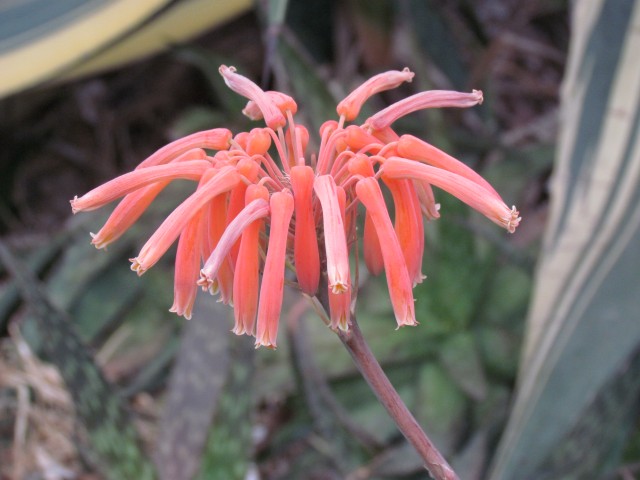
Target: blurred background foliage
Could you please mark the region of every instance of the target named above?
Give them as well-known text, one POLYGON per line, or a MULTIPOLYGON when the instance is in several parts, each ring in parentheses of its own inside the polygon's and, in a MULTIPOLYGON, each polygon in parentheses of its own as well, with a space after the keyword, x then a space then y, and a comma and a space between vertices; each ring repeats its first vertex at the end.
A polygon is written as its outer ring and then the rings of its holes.
POLYGON ((293 292, 288 295, 277 351, 253 350, 251 339, 231 336, 231 311, 202 294, 189 323, 170 313, 173 267, 169 258, 138 280, 127 264, 166 212, 188 193, 189 185, 171 185, 134 229, 106 251, 95 252, 87 236, 105 221, 104 211, 70 218, 69 199, 132 167, 168 141, 195 130, 224 126, 238 132, 252 126, 240 113, 244 101, 227 91, 216 70, 223 62, 270 87, 289 92, 299 101, 299 116, 312 132, 335 113, 335 104, 361 81, 380 71, 407 66, 417 73, 413 83, 371 99, 362 117, 408 94, 425 89, 483 89, 485 104, 468 111, 424 111, 398 121, 397 130, 417 135, 455 155, 485 175, 509 203, 518 205, 524 220, 516 234, 507 236, 454 199, 437 192, 444 216, 426 225, 425 281, 414 290, 420 327, 395 331, 384 279, 362 278, 357 311, 366 339, 408 406, 463 479, 633 478, 640 469, 639 401, 638 234, 638 99, 640 76, 633 55, 637 50, 640 7, 632 0, 559 1, 469 0, 335 1, 143 1, 131 1, 56 2, 58 11, 41 9, 45 3, 24 0, 0 8, 0 184, 0 478, 218 479, 424 479, 421 461, 396 430, 337 340, 293 292))

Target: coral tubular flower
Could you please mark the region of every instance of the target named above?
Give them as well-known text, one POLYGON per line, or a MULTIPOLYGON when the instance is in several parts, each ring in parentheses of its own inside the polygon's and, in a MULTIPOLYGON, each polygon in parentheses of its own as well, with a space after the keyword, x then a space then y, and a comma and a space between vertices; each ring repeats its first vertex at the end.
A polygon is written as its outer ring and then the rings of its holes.
MULTIPOLYGON (((201 255, 202 259, 206 261, 217 246, 227 227, 227 213, 229 193, 223 192, 212 199, 209 203, 205 210, 203 241, 201 255)), ((220 294, 220 301, 229 305, 232 301, 233 273, 233 266, 229 257, 224 259, 217 275, 212 282, 208 286, 211 293, 220 294)))
POLYGON ((232 137, 232 132, 225 128, 218 128, 195 133, 177 140, 160 149, 138 165, 137 169, 168 163, 190 150, 194 149, 225 150, 229 148, 229 144, 232 137))
MULTIPOLYGON (((120 202, 109 217, 104 226, 95 234, 91 233, 92 239, 92 244, 99 249, 104 248, 115 241, 131 227, 145 211, 155 198, 170 182, 170 180, 165 180, 139 189, 125 196, 120 202)), ((202 160, 206 158, 206 152, 198 147, 187 151, 175 158, 170 162, 178 163, 182 161, 195 160, 202 160)))
POLYGON ((424 164, 416 164, 416 162, 396 157, 392 157, 385 161, 382 168, 383 174, 391 178, 418 179, 434 185, 447 191, 513 234, 521 219, 514 205, 510 210, 505 203, 491 191, 487 190, 484 186, 454 173, 424 164))
POLYGON ((276 343, 279 319, 282 305, 284 284, 284 267, 287 244, 287 240, 290 221, 294 211, 294 199, 287 189, 272 195, 270 200, 271 218, 271 228, 261 288, 261 293, 258 311, 256 338, 256 346, 266 346, 272 348, 276 348, 276 343))
POLYGON ((388 213, 380 187, 374 178, 370 177, 359 180, 355 187, 358 198, 364 205, 371 216, 378 237, 383 248, 382 253, 389 291, 396 319, 398 326, 416 325, 414 302, 412 294, 412 284, 406 263, 403 259, 403 254, 388 213))
POLYGON ((423 221, 418 197, 412 181, 404 179, 391 179, 383 177, 383 181, 391 192, 395 208, 395 220, 394 227, 413 285, 421 283, 424 278, 421 271, 423 258, 424 240, 423 221))
POLYGON ((73 213, 97 209, 114 200, 147 185, 154 183, 178 179, 199 180, 202 175, 212 164, 207 160, 195 160, 181 163, 155 166, 135 170, 114 179, 89 192, 80 198, 74 198, 71 203, 73 213))
POLYGON ((369 97, 412 81, 414 73, 407 69, 386 71, 363 83, 337 105, 338 118, 325 121, 320 129, 317 152, 309 152, 310 132, 293 118, 299 108, 293 98, 282 92, 264 90, 229 66, 220 66, 219 72, 230 89, 249 100, 242 113, 267 125, 234 134, 224 127, 198 132, 169 143, 139 164, 137 168, 71 201, 73 212, 93 210, 124 196, 105 224, 93 237, 94 246, 104 248, 123 234, 171 181, 179 179, 195 183, 195 191, 171 212, 150 237, 130 267, 140 275, 153 266, 177 239, 173 304, 169 310, 189 319, 199 286, 234 307, 234 333, 255 336, 255 345, 275 348, 285 284, 291 284, 310 297, 316 296, 328 314, 327 325, 334 330, 349 331, 357 295, 357 271, 351 279, 351 265, 360 266, 359 252, 363 251, 364 265, 374 276, 384 271, 397 326, 417 325, 412 288, 422 279, 425 221, 441 216, 431 186, 446 190, 512 233, 521 220, 515 207, 510 210, 493 187, 471 168, 437 148, 411 135, 399 135, 390 125, 399 118, 419 109, 439 107, 467 108, 482 102, 482 92, 429 91, 415 94, 375 114, 362 124, 353 123, 369 97))
POLYGON ((403 135, 398 141, 396 147, 397 156, 408 159, 419 161, 435 167, 455 173, 481 185, 487 190, 499 198, 501 197, 490 184, 485 179, 472 169, 462 162, 456 159, 439 149, 411 135, 403 135))
POLYGON ((271 96, 267 95, 259 86, 244 76, 237 74, 235 68, 223 65, 218 69, 228 87, 235 92, 254 102, 261 113, 268 127, 274 129, 283 127, 286 123, 286 119, 271 96))
POLYGON ((241 236, 244 230, 256 220, 266 217, 269 213, 269 203, 264 199, 260 198, 256 198, 245 207, 227 227, 215 248, 205 263, 201 270, 199 283, 203 288, 210 289, 217 275, 219 270, 227 258, 227 256, 235 243, 241 236))
POLYGON ((237 171, 232 166, 222 167, 220 172, 201 187, 170 214, 143 247, 138 256, 131 260, 132 264, 131 269, 135 271, 140 275, 153 266, 168 249, 178 236, 191 218, 210 200, 217 195, 234 187, 240 180, 237 171))
POLYGON ((345 120, 352 121, 357 117, 363 104, 372 96, 383 91, 392 89, 397 87, 404 82, 411 82, 415 74, 407 68, 401 71, 388 71, 377 75, 366 81, 339 103, 336 110, 339 115, 344 116, 345 120))
POLYGON ((295 224, 294 247, 294 259, 298 281, 302 290, 309 295, 314 295, 318 288, 320 276, 320 261, 313 205, 313 185, 315 176, 312 168, 308 166, 294 166, 291 170, 291 185, 293 190, 296 220, 295 224))
POLYGON ((398 119, 413 112, 428 108, 436 108, 449 107, 464 108, 473 106, 482 103, 483 99, 482 91, 474 90, 470 93, 455 92, 455 91, 434 90, 418 93, 393 104, 377 113, 368 119, 365 124, 375 130, 381 130, 389 126, 398 119))
MULTIPOLYGON (((262 218, 254 221, 245 228, 242 234, 239 252, 236 264, 233 291, 235 324, 233 332, 239 335, 244 334, 255 335, 255 321, 257 312, 259 295, 259 271, 260 263, 259 236, 264 222, 262 218)), ((253 184, 246 189, 246 201, 248 205, 255 200, 263 199, 265 206, 269 199, 269 192, 265 186, 253 184)))
POLYGON ((341 213, 336 185, 332 176, 325 175, 317 178, 314 186, 315 192, 321 204, 323 217, 325 249, 326 249, 327 272, 329 287, 333 293, 339 294, 348 291, 351 285, 347 244, 345 236, 345 229, 341 213))
MULTIPOLYGON (((330 314, 330 328, 337 330, 348 331, 350 324, 351 288, 344 291, 336 291, 329 283, 327 292, 330 314)), ((340 216, 346 229, 348 229, 346 211, 346 192, 343 187, 336 187, 340 216)), ((345 238, 348 238, 349 231, 345 229, 345 238)))
POLYGON ((189 222, 181 234, 178 243, 175 263, 174 286, 174 301, 172 307, 168 310, 188 319, 190 319, 198 288, 196 282, 199 277, 200 261, 199 257, 190 253, 194 251, 201 251, 203 220, 203 212, 199 211, 189 222))

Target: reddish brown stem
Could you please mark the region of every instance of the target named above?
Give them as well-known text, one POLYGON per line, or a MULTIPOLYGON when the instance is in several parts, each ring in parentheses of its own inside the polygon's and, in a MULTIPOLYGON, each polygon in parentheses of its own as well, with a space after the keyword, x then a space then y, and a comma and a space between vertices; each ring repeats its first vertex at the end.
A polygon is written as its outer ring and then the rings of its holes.
POLYGON ((377 397, 403 434, 425 461, 425 466, 433 478, 437 480, 459 480, 457 475, 427 436, 406 406, 378 363, 365 340, 361 332, 354 316, 352 316, 352 328, 347 332, 338 331, 338 336, 348 350, 360 372, 366 380, 377 397))

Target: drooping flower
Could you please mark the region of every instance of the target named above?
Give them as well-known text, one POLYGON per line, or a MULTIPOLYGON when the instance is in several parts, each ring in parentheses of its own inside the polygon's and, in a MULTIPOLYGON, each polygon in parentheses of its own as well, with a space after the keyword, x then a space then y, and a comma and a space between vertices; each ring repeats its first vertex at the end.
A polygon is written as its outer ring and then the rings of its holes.
POLYGON ((395 120, 419 109, 441 107, 470 107, 482 102, 482 92, 425 91, 404 99, 369 117, 362 125, 344 125, 355 120, 368 97, 412 80, 414 73, 408 70, 384 72, 363 83, 337 105, 338 120, 327 120, 320 129, 320 150, 315 154, 308 153, 309 131, 293 120, 298 108, 292 97, 277 91, 265 91, 231 67, 221 66, 219 70, 228 87, 249 100, 243 113, 253 120, 263 120, 267 127, 235 134, 223 128, 196 133, 175 141, 157 151, 133 170, 71 201, 73 212, 93 210, 124 196, 93 242, 99 249, 118 239, 140 216, 159 193, 174 179, 197 181, 195 192, 168 216, 132 261, 132 268, 140 275, 153 266, 178 238, 173 304, 170 310, 189 319, 198 285, 234 307, 234 333, 256 336, 256 346, 275 347, 288 263, 295 271, 288 278, 307 295, 325 298, 332 329, 348 330, 357 287, 349 265, 356 254, 358 209, 364 213, 363 254, 365 266, 374 274, 385 273, 397 325, 417 325, 412 288, 423 279, 424 222, 441 216, 431 186, 446 190, 512 233, 521 221, 515 206, 510 210, 493 187, 468 166, 431 145, 410 135, 398 135, 391 126, 395 120), (389 191, 394 208, 389 210, 383 189, 389 191))

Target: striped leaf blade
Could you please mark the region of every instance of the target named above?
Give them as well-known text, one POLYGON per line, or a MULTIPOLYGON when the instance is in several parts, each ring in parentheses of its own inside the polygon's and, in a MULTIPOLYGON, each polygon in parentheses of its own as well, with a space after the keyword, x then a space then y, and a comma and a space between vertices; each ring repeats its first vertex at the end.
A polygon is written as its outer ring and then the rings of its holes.
POLYGON ((632 382, 635 353, 640 341, 639 301, 636 289, 640 259, 640 65, 635 57, 640 48, 640 1, 599 0, 591 2, 577 2, 574 7, 571 52, 562 92, 562 126, 552 187, 552 210, 537 273, 515 403, 492 473, 491 479, 583 478, 597 476, 592 468, 604 468, 619 452, 634 402, 628 400, 638 395, 637 382, 632 382), (583 453, 581 462, 564 450, 568 446, 583 453), (602 436, 584 434, 596 424, 602 436), (603 407, 612 402, 617 408, 603 407))

